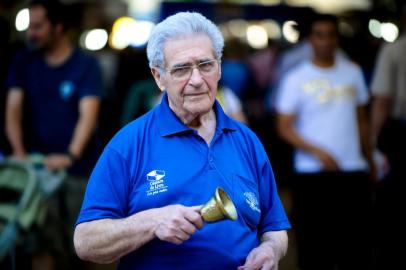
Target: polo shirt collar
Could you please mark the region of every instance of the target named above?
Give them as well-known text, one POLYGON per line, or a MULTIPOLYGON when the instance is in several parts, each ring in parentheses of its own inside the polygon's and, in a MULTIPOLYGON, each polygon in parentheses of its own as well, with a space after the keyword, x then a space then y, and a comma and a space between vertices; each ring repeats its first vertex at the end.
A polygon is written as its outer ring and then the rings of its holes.
MULTIPOLYGON (((161 136, 168 136, 186 132, 193 132, 194 130, 188 127, 184 124, 181 121, 170 108, 168 102, 167 93, 165 92, 162 98, 161 102, 158 106, 157 111, 156 124, 157 122, 157 128, 161 136)), ((229 131, 236 131, 236 125, 224 112, 217 100, 216 100, 213 106, 214 111, 216 116, 216 130, 229 131)))
POLYGON ((222 108, 220 104, 216 99, 213 107, 216 117, 216 128, 217 130, 228 131, 236 131, 237 129, 235 122, 228 116, 225 113, 222 108))

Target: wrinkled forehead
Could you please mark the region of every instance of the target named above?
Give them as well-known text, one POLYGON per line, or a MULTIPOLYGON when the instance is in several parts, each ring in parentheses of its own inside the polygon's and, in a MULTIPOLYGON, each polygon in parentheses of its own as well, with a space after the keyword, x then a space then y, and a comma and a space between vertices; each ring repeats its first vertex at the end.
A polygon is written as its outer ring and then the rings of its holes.
POLYGON ((170 38, 164 43, 163 48, 164 57, 165 65, 167 66, 172 64, 197 62, 203 60, 208 60, 216 58, 215 48, 214 50, 213 44, 209 36, 203 33, 197 33, 195 34, 183 35, 175 37, 170 38))

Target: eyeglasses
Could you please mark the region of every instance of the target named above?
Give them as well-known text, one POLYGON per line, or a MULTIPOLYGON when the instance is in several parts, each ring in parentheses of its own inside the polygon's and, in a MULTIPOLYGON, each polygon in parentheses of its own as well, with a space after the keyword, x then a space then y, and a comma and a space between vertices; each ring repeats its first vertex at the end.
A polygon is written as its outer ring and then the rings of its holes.
POLYGON ((170 74, 174 80, 181 81, 188 80, 191 76, 194 68, 197 68, 200 73, 202 76, 206 76, 214 74, 218 69, 219 60, 215 59, 211 60, 203 61, 197 64, 190 65, 176 66, 170 69, 167 69, 161 68, 170 74))

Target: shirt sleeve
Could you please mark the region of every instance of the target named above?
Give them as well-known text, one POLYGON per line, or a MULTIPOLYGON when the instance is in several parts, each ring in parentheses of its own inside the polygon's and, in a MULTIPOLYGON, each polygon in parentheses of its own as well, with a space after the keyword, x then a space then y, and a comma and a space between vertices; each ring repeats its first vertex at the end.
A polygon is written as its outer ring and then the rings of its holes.
POLYGON ((277 191, 277 187, 271 165, 268 159, 266 157, 266 161, 262 168, 262 175, 259 188, 260 192, 261 216, 260 224, 258 230, 260 235, 268 231, 273 231, 290 229, 291 227, 288 219, 277 191))
POLYGON ((104 89, 103 86, 103 82, 102 71, 100 65, 98 61, 92 57, 89 57, 85 70, 83 73, 82 80, 80 85, 79 94, 80 98, 88 96, 96 96, 100 97, 103 96, 104 89))
POLYGON ((104 151, 97 163, 93 171, 88 183, 81 211, 76 224, 78 224, 89 221, 107 218, 122 218, 126 217, 127 209, 127 199, 129 191, 129 180, 130 176, 128 167, 124 159, 113 149, 107 147, 104 151))
POLYGON ((283 78, 277 92, 276 96, 275 107, 278 113, 285 113, 287 114, 294 113, 298 110, 300 98, 299 100, 299 93, 295 82, 292 78, 289 74, 283 78))
POLYGON ((6 88, 8 89, 16 87, 24 89, 25 83, 25 68, 28 64, 26 60, 26 53, 22 52, 21 52, 16 55, 11 64, 8 71, 8 74, 6 82, 6 88))
POLYGON ((361 69, 357 66, 355 66, 355 73, 354 71, 355 77, 355 83, 357 99, 357 104, 360 105, 364 105, 368 102, 369 98, 369 94, 367 88, 361 69))
POLYGON ((385 45, 380 51, 378 55, 375 67, 371 84, 371 88, 372 94, 376 95, 380 95, 387 96, 393 95, 395 79, 394 78, 395 73, 393 69, 392 58, 390 53, 390 49, 389 45, 385 45))

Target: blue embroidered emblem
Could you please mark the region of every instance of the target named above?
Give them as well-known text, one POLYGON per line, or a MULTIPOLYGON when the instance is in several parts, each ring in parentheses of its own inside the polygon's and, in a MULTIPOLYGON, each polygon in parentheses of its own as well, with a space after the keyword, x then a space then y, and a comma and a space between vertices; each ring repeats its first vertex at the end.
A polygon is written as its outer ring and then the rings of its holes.
POLYGON ((67 81, 63 81, 60 85, 59 90, 60 95, 63 100, 68 100, 72 95, 74 91, 74 85, 72 81, 66 80, 67 81))

